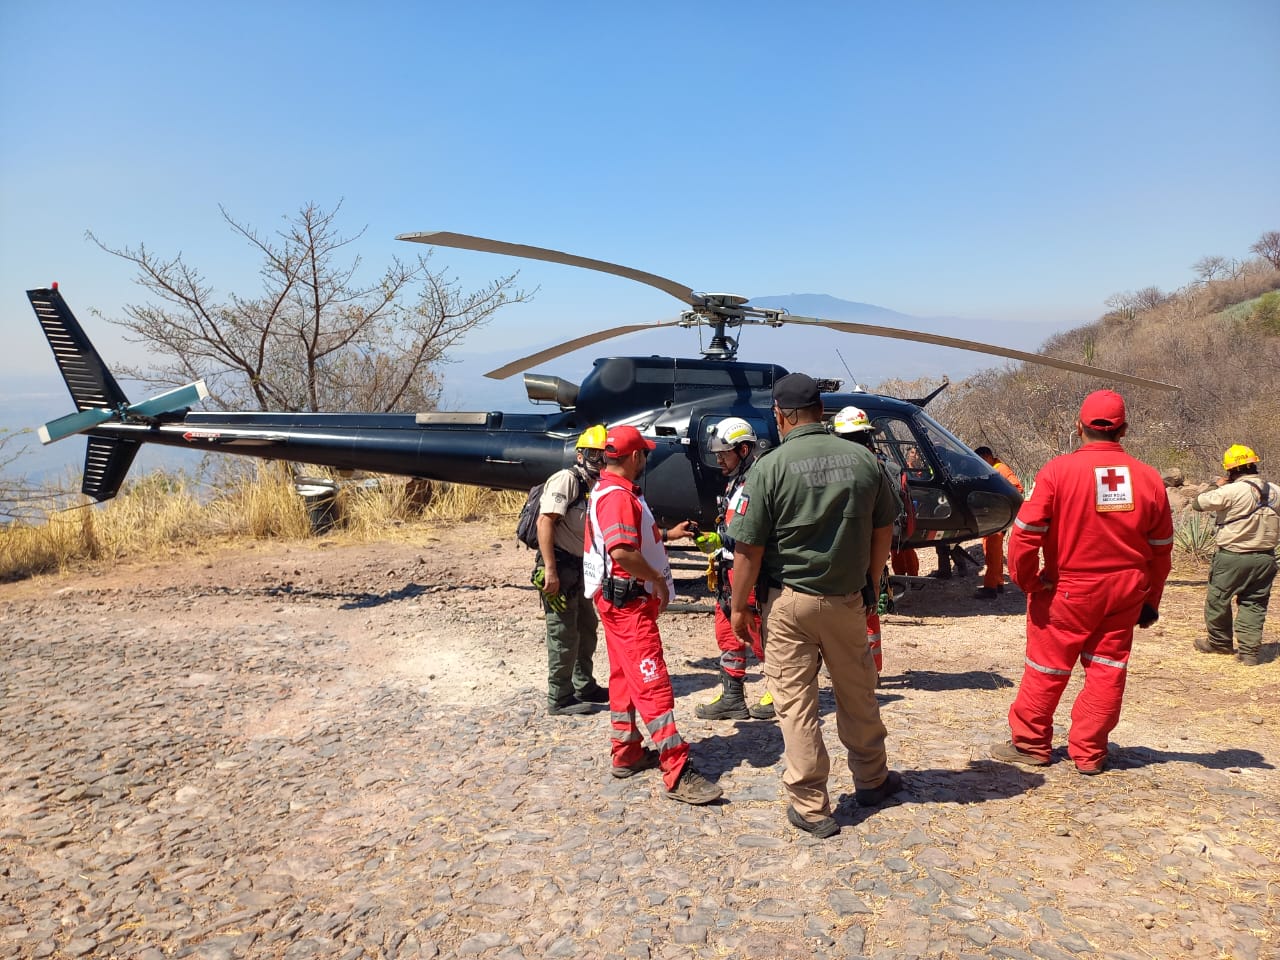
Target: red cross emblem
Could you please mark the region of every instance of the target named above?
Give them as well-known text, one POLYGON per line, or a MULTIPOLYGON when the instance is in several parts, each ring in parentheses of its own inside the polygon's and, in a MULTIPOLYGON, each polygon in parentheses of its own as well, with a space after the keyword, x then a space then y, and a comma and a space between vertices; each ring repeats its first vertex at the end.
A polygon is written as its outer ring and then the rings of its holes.
POLYGON ((1125 478, 1115 472, 1114 468, 1110 468, 1107 473, 1099 478, 1099 482, 1107 486, 1108 490, 1113 492, 1125 482, 1125 478))

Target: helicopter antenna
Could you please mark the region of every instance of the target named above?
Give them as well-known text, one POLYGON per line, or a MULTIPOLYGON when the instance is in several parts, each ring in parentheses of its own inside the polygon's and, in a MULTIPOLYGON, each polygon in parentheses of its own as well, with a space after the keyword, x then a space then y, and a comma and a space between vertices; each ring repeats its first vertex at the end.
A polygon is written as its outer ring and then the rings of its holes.
POLYGON ((851 381, 857 382, 855 378, 838 348, 836 348, 835 351, 837 356, 849 377, 851 381))

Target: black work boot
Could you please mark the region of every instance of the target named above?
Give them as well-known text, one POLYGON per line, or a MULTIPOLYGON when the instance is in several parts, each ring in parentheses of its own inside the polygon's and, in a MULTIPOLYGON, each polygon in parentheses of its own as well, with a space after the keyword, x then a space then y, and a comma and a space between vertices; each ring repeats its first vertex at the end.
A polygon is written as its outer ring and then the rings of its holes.
POLYGON ((722 691, 714 700, 707 704, 699 704, 695 710, 695 715, 702 719, 733 719, 737 720, 748 719, 750 715, 744 697, 744 679, 731 677, 722 668, 721 673, 722 691))

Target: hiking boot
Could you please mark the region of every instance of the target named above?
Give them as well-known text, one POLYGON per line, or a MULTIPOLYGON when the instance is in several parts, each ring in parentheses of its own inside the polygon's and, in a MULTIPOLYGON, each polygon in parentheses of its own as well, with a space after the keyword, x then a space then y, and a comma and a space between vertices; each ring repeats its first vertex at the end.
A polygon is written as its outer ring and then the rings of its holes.
POLYGON ((1050 761, 1020 750, 1010 740, 1003 743, 993 745, 990 750, 991 757, 1002 762, 1031 766, 1048 766, 1050 761))
POLYGON ((609 692, 607 687, 602 687, 596 683, 577 692, 576 697, 579 701, 592 704, 607 704, 609 701, 609 692))
POLYGON ((993 600, 998 597, 998 592, 997 588, 984 586, 977 589, 973 595, 975 599, 993 600))
POLYGON ((548 715, 553 716, 582 715, 594 712, 594 706, 590 703, 583 702, 576 697, 571 697, 566 700, 553 704, 549 704, 547 708, 548 715))
POLYGON ((695 715, 701 719, 721 720, 728 719, 740 720, 749 718, 750 714, 744 698, 744 679, 730 676, 721 668, 722 691, 709 703, 698 705, 695 709, 695 715))
POLYGON ((1249 666, 1257 666, 1261 664, 1260 656, 1258 652, 1252 652, 1240 651, 1237 657, 1237 661, 1242 665, 1249 666))
POLYGON ((1224 647, 1215 643, 1207 637, 1196 637, 1194 641, 1194 646, 1197 651, 1204 653, 1230 655, 1235 652, 1230 645, 1224 647))
POLYGON ((659 766, 659 752, 655 749, 645 747, 641 760, 631 765, 614 765, 611 770, 612 776, 619 779, 627 779, 639 773, 659 766))
POLYGON ((1085 776, 1096 776, 1106 771, 1109 765, 1107 760, 1104 759, 1102 763, 1095 767, 1084 767, 1077 765, 1076 768, 1077 772, 1085 776))
POLYGON ((808 821, 796 811, 794 807, 789 805, 787 812, 787 820, 798 829, 818 838, 823 839, 836 835, 840 832, 840 828, 834 818, 827 816, 815 821, 808 821))
POLYGON ((702 776, 690 763, 686 762, 674 787, 663 792, 668 798, 693 805, 706 805, 718 799, 723 795, 722 789, 702 776))
POLYGON ((754 719, 765 720, 772 720, 776 719, 776 712, 773 697, 771 693, 766 692, 757 703, 748 708, 749 715, 754 719))
POLYGON ((856 789, 854 796, 859 806, 867 807, 878 806, 889 797, 901 791, 904 787, 904 782, 901 774, 896 771, 890 770, 886 778, 882 784, 874 788, 856 789))

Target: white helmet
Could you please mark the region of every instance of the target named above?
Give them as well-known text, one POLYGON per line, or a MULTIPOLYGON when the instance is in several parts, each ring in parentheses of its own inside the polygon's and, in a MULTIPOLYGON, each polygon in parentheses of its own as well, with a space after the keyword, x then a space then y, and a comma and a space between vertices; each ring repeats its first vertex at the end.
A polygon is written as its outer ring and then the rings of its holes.
POLYGON ((740 443, 749 443, 753 445, 757 443, 757 436, 752 426, 744 419, 737 417, 731 417, 721 420, 717 425, 709 440, 708 447, 711 452, 715 453, 735 450, 740 443))
POLYGON ((877 429, 871 422, 865 411, 853 406, 846 406, 839 411, 833 419, 833 429, 838 434, 848 434, 862 432, 873 432, 877 429))

